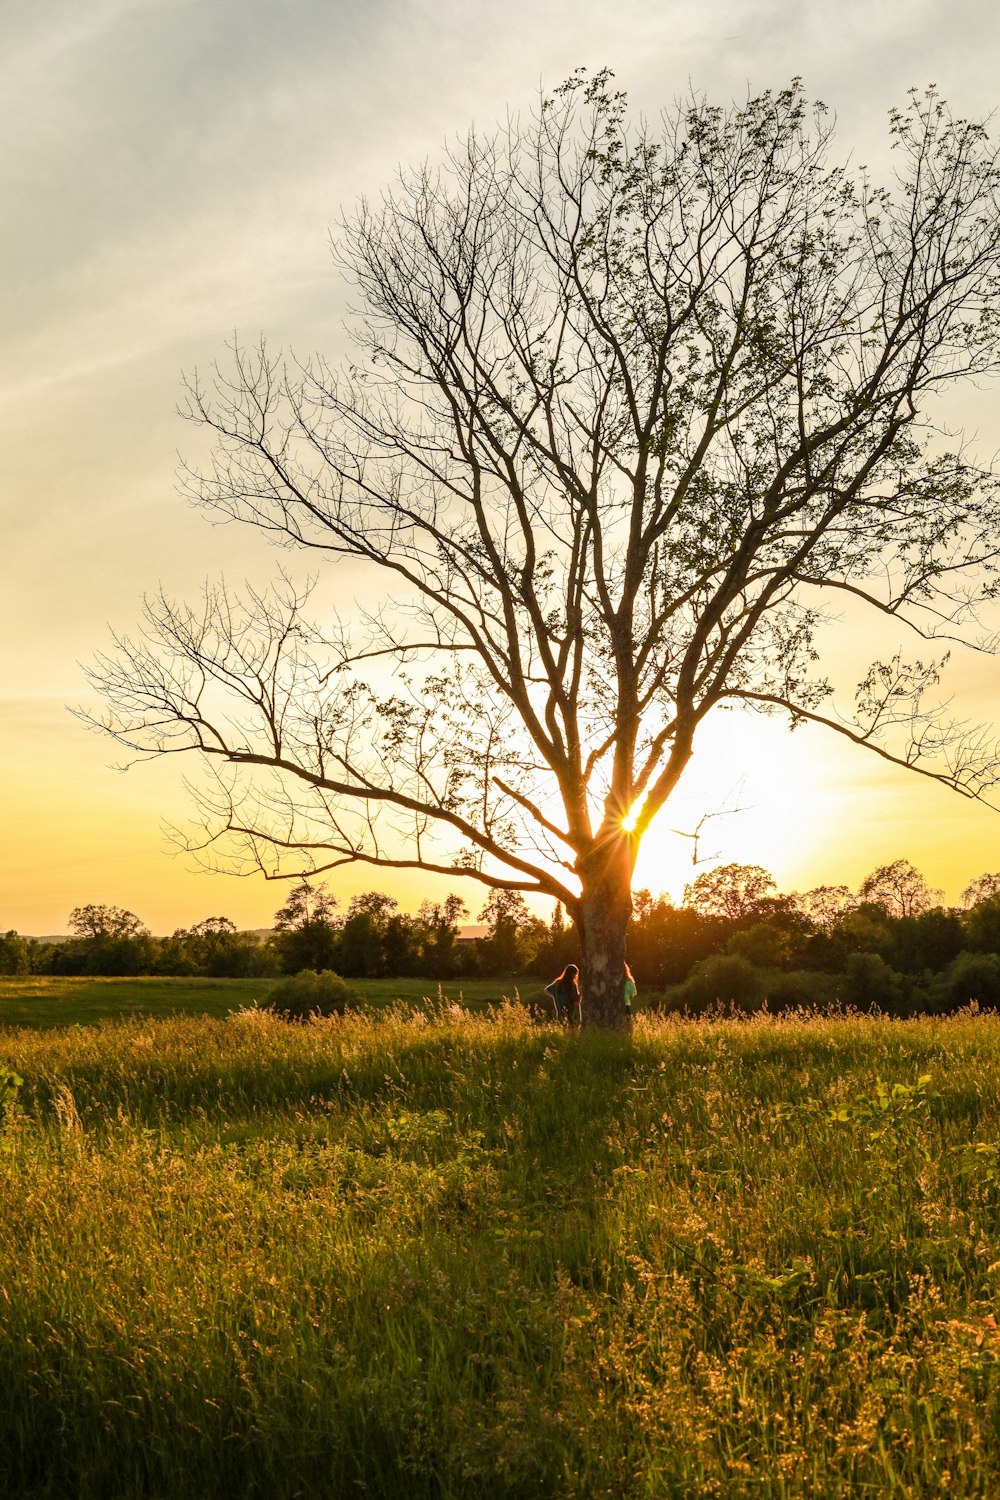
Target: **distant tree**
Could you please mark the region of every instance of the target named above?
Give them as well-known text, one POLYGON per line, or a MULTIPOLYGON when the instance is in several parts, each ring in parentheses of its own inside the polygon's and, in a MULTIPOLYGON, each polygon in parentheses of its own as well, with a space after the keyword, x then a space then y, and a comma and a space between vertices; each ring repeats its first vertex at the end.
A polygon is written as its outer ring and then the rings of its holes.
POLYGON ((847 910, 827 927, 819 930, 813 940, 814 955, 816 966, 844 971, 850 957, 859 953, 875 954, 888 963, 892 962, 895 950, 894 937, 895 919, 882 904, 863 903, 855 908, 847 910))
POLYGON ((356 895, 351 898, 348 909, 348 916, 368 915, 378 922, 384 922, 398 910, 398 901, 393 897, 383 892, 373 890, 356 895))
POLYGON ((935 972, 942 971, 953 961, 966 945, 966 935, 959 912, 937 907, 933 907, 916 915, 901 917, 894 923, 892 931, 892 964, 903 973, 918 974, 925 971, 935 972))
POLYGON ((578 934, 567 924, 563 904, 556 902, 546 936, 540 938, 532 967, 534 972, 552 976, 562 971, 570 961, 579 964, 580 958, 578 934))
POLYGON ((530 912, 520 892, 498 889, 493 892, 479 914, 479 920, 487 924, 487 933, 478 943, 482 972, 489 975, 508 976, 520 974, 527 969, 546 936, 545 924, 530 912))
POLYGON ((1000 895, 995 895, 978 901, 963 914, 963 926, 965 934, 965 947, 976 952, 990 952, 1000 954, 1000 895))
POLYGON ((54 972, 120 976, 136 975, 150 972, 156 965, 157 946, 148 929, 133 912, 113 905, 90 904, 73 909, 67 921, 75 939, 55 947, 49 964, 54 972))
POLYGON ((378 973, 388 976, 414 976, 421 969, 422 933, 419 922, 406 913, 394 912, 386 919, 382 935, 382 957, 378 973))
POLYGON ((960 1007, 975 1001, 985 1008, 1000 1007, 1000 956, 994 953, 971 953, 965 952, 958 955, 943 978, 942 987, 951 1007, 960 1007))
POLYGON ((73 933, 81 938, 100 939, 137 937, 149 931, 135 914, 123 908, 111 905, 90 904, 74 908, 69 915, 68 924, 73 933))
POLYGON ((12 929, 0 937, 0 974, 12 976, 28 974, 31 970, 30 953, 28 941, 12 929))
POLYGON ((209 385, 191 380, 189 415, 216 438, 216 456, 189 489, 214 516, 241 520, 332 564, 364 562, 368 606, 357 622, 313 622, 290 584, 240 601, 215 587, 196 610, 150 599, 144 634, 96 665, 110 707, 105 727, 138 754, 190 752, 219 773, 204 792, 202 840, 244 869, 329 868, 349 862, 436 872, 562 903, 578 931, 591 1021, 625 1024, 621 979, 639 841, 678 787, 708 716, 737 705, 823 726, 899 766, 935 777, 967 797, 989 797, 998 782, 993 736, 960 728, 936 700, 942 659, 907 660, 896 635, 843 703, 818 664, 817 635, 842 597, 886 630, 981 644, 976 607, 992 595, 1000 535, 996 476, 948 432, 937 396, 957 382, 993 376, 1000 363, 1000 214, 997 154, 981 124, 952 116, 932 91, 889 115, 895 172, 887 188, 831 156, 832 124, 796 83, 725 110, 693 96, 649 126, 631 121, 607 71, 568 79, 533 115, 453 147, 441 165, 400 172, 392 191, 365 202, 342 228, 338 254, 358 307, 355 346, 344 371, 235 345, 231 366, 209 385))
POLYGON ((240 932, 230 918, 210 916, 186 930, 180 929, 161 945, 161 968, 163 972, 178 972, 177 966, 172 969, 168 965, 181 965, 181 971, 204 974, 216 977, 258 977, 272 974, 276 967, 273 952, 264 946, 255 933, 240 932), (163 952, 169 945, 170 956, 163 952))
POLYGON ((305 970, 319 971, 334 968, 337 954, 338 928, 336 917, 337 902, 322 886, 303 879, 291 891, 285 904, 274 916, 275 942, 282 970, 290 975, 305 970))
POLYGON ((964 907, 971 908, 984 901, 1000 897, 1000 872, 983 874, 971 881, 962 892, 962 902, 964 907))
POLYGON ((219 916, 205 918, 190 929, 193 934, 210 941, 215 940, 224 940, 236 935, 238 930, 235 923, 229 917, 219 916))
POLYGON ((460 930, 459 924, 469 913, 461 896, 450 894, 443 903, 423 902, 418 910, 417 919, 420 931, 421 963, 423 976, 440 980, 452 978, 458 969, 458 941, 460 930))
POLYGON ((676 908, 664 897, 653 898, 648 890, 639 890, 635 897, 636 913, 629 933, 629 961, 639 985, 661 987, 681 981, 695 964, 717 952, 723 947, 733 927, 725 918, 709 915, 687 906, 676 908))
POLYGON ((737 956, 762 969, 775 969, 781 967, 791 959, 788 949, 777 929, 765 923, 759 923, 734 933, 726 943, 726 952, 737 956))
POLYGON ((943 893, 929 886, 924 876, 906 859, 898 859, 893 862, 879 867, 863 881, 859 890, 859 899, 863 902, 882 907, 890 916, 903 917, 917 916, 941 902, 943 893))
POLYGON ((861 1009, 875 1008, 889 1013, 898 1012, 904 1001, 905 990, 902 978, 881 955, 870 952, 857 952, 848 957, 841 998, 848 1004, 861 1009))
POLYGON ((796 893, 793 898, 801 911, 809 920, 822 927, 827 927, 855 906, 855 899, 847 885, 818 886, 803 893, 796 893))
POLYGON ((276 929, 282 931, 304 926, 313 921, 334 922, 337 903, 322 884, 314 884, 307 880, 302 880, 293 887, 284 906, 275 914, 274 923, 276 929))
POLYGON ((757 918, 767 912, 771 895, 776 889, 774 878, 761 866, 730 863, 702 873, 684 890, 684 904, 706 915, 722 917, 734 922, 757 918))
POLYGON ((186 929, 176 929, 173 934, 156 939, 156 957, 153 971, 158 975, 184 977, 192 976, 200 973, 199 962, 191 950, 186 929))
POLYGON ((405 941, 404 933, 397 917, 398 902, 383 892, 371 891, 359 894, 352 898, 339 934, 337 966, 339 971, 348 977, 377 977, 406 973, 412 946, 405 941), (394 952, 392 965, 387 953, 387 934, 392 923, 394 952))

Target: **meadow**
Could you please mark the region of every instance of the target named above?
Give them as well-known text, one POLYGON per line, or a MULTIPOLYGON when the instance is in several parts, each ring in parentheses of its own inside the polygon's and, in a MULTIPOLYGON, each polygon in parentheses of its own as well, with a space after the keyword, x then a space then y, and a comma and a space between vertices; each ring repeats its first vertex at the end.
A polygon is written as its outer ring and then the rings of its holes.
POLYGON ((638 1021, 632 1038, 565 1034, 510 1005, 479 1014, 445 1003, 293 1026, 257 1012, 122 1020, 91 1027, 0 1028, 0 1064, 24 1079, 0 1143, 0 1493, 28 1497, 397 1497, 994 1496, 1000 1487, 1000 1018, 970 1013, 902 1022, 850 1016, 638 1021))
MULTIPOLYGON (((263 1005, 278 980, 272 977, 245 979, 190 977, 148 977, 130 978, 41 976, 0 976, 0 1026, 42 1027, 91 1024, 140 1016, 163 1018, 180 1015, 203 1015, 222 1018, 240 1009, 263 1005)), ((432 985, 425 979, 365 979, 349 981, 360 1005, 370 1012, 384 1009, 401 1001, 419 1005, 425 1001, 458 1003, 473 1011, 482 1010, 518 993, 517 982, 474 978, 432 985)), ((532 996, 541 992, 541 981, 529 982, 532 996)))

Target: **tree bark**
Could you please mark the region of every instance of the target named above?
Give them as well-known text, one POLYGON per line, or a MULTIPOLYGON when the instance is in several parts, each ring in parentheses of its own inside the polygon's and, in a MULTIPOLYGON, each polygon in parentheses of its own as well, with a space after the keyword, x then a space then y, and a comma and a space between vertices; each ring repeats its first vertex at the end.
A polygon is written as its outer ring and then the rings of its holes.
POLYGON ((634 861, 633 840, 619 833, 615 842, 619 846, 601 860, 599 870, 582 872, 583 889, 574 916, 580 943, 583 1024, 624 1031, 631 1025, 631 1016, 624 1003, 624 966, 626 959, 626 931, 632 912, 631 881, 634 861))

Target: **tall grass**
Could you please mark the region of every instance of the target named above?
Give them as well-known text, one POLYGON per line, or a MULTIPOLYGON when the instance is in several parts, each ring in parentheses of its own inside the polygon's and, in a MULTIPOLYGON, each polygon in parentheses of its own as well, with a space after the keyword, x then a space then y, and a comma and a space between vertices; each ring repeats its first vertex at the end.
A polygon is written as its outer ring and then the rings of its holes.
POLYGON ((291 1026, 259 1014, 128 1022, 96 1029, 0 1032, 0 1064, 23 1077, 22 1108, 0 1142, 0 1491, 21 1497, 342 1496, 687 1496, 994 1495, 1000 1487, 1000 1247, 1000 1020, 973 1015, 911 1022, 811 1018, 640 1022, 632 1039, 565 1035, 508 1006, 484 1017, 445 1008, 291 1026))

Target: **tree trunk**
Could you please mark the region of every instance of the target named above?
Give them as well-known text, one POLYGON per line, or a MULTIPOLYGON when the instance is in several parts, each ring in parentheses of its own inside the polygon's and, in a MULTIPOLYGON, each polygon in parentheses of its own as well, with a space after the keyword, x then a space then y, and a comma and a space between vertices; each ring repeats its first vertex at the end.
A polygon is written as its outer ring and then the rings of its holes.
POLYGON ((583 1023, 604 1028, 625 1029, 630 1025, 630 1014, 624 1003, 624 966, 626 959, 626 931, 632 912, 631 886, 632 860, 627 840, 621 840, 626 846, 618 856, 606 861, 597 878, 589 879, 584 873, 583 890, 574 916, 580 943, 583 1023))

